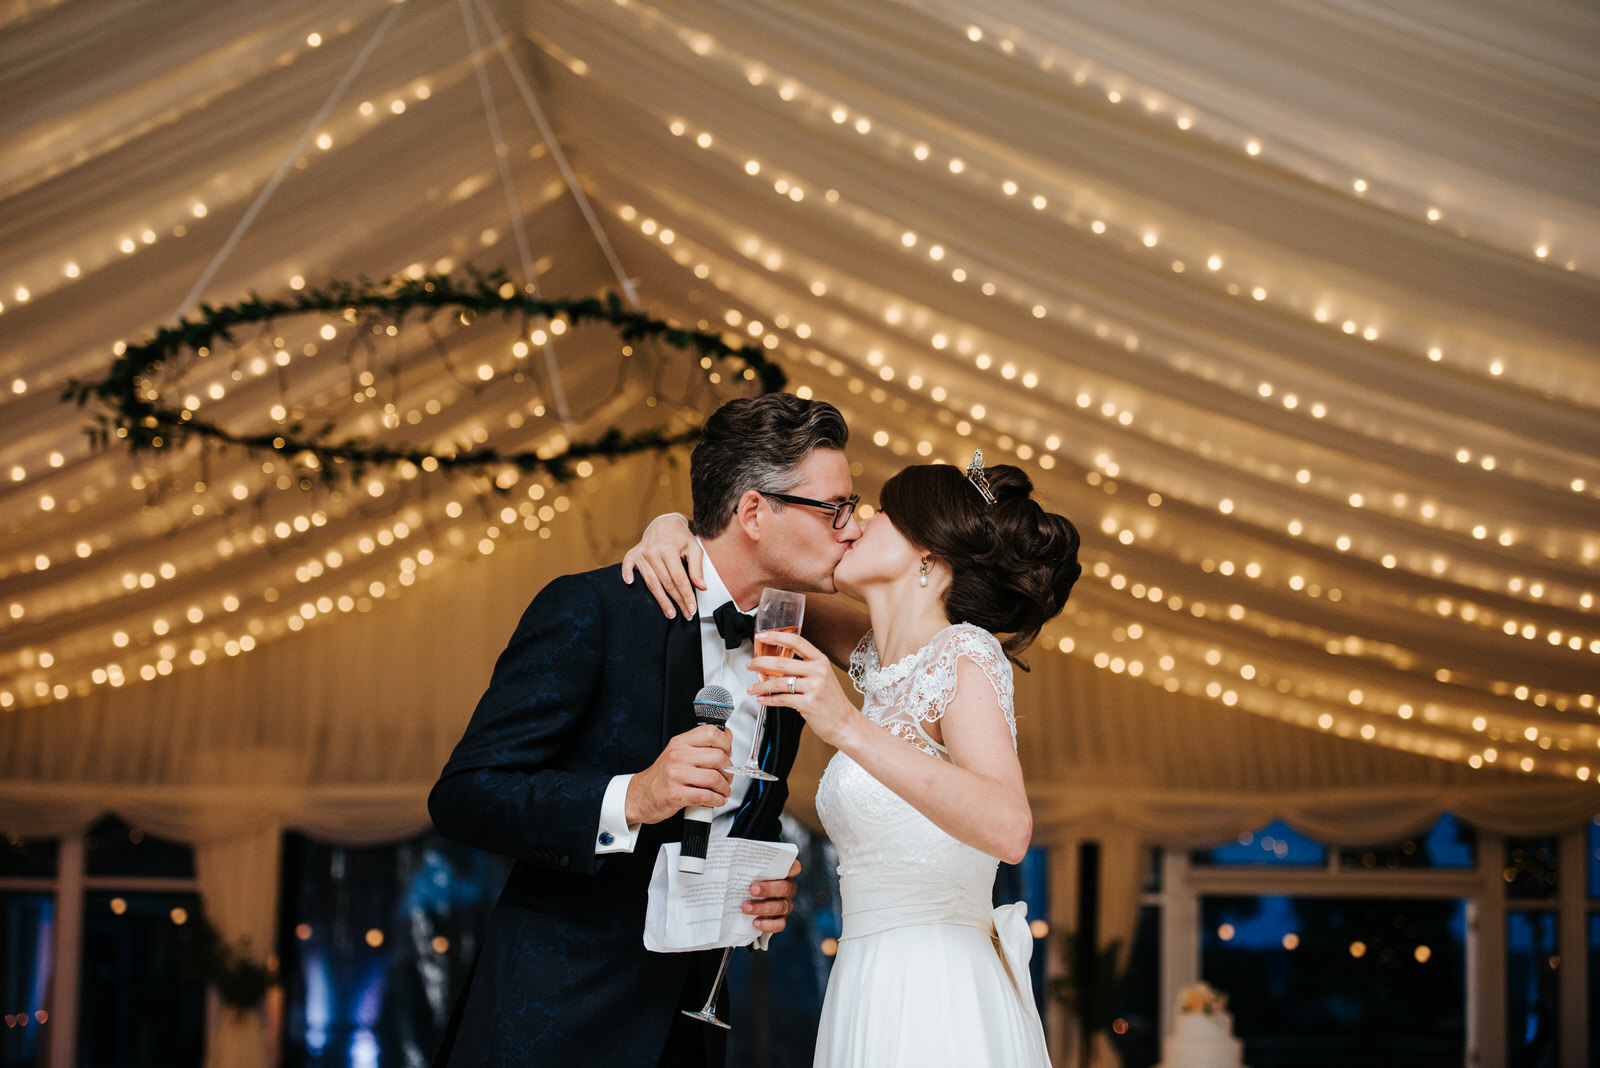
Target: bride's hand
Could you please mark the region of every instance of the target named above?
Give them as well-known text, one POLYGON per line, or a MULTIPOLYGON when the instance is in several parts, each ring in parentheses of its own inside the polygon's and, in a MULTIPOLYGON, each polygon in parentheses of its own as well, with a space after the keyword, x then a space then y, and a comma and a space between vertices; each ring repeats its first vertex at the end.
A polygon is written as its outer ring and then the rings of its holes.
POLYGON ((651 521, 638 543, 625 554, 621 566, 623 581, 631 585, 636 569, 668 618, 674 618, 678 609, 686 619, 696 615, 696 589, 706 589, 702 566, 702 551, 681 515, 669 513, 651 521))
POLYGON ((844 693, 829 661, 815 645, 796 634, 779 631, 764 631, 757 634, 758 642, 781 646, 792 651, 798 659, 781 656, 757 656, 748 663, 753 670, 782 673, 760 679, 747 690, 765 706, 784 706, 796 709, 819 739, 836 748, 848 750, 863 719, 858 710, 844 693))

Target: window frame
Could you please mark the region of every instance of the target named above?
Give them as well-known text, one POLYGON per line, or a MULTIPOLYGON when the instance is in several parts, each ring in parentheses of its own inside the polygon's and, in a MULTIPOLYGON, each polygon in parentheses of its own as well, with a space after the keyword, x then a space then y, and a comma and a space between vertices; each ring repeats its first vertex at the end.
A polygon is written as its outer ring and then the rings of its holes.
POLYGON ((88 875, 86 838, 91 826, 55 839, 58 847, 55 876, 0 877, 0 891, 50 892, 54 898, 55 919, 53 972, 46 1000, 52 1032, 43 1068, 73 1068, 77 1065, 83 945, 87 895, 97 891, 140 893, 199 893, 197 877, 88 875))
POLYGON ((1141 907, 1156 907, 1159 915, 1161 971, 1158 1002, 1161 1035, 1171 1034, 1177 990, 1200 980, 1200 898, 1215 895, 1257 896, 1462 898, 1466 907, 1466 1059, 1477 1068, 1507 1068, 1507 923, 1512 911, 1553 911, 1557 915, 1557 946, 1562 960, 1573 962, 1559 970, 1560 1049, 1570 1064, 1587 1055, 1589 1045, 1587 932, 1590 917, 1600 916, 1600 898, 1591 898, 1588 883, 1588 826, 1556 836, 1562 872, 1555 900, 1508 899, 1503 874, 1507 836, 1477 829, 1477 864, 1473 869, 1354 870, 1340 867, 1338 848, 1328 846, 1325 864, 1317 867, 1258 865, 1193 866, 1188 847, 1160 849, 1161 888, 1141 893, 1141 907))

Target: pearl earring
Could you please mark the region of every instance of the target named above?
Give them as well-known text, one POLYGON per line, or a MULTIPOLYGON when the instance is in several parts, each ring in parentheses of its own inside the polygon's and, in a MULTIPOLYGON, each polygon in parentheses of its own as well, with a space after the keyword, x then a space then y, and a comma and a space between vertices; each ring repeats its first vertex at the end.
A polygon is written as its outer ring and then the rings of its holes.
POLYGON ((925 588, 927 585, 927 579, 929 568, 928 560, 925 557, 921 562, 919 580, 919 585, 925 588))

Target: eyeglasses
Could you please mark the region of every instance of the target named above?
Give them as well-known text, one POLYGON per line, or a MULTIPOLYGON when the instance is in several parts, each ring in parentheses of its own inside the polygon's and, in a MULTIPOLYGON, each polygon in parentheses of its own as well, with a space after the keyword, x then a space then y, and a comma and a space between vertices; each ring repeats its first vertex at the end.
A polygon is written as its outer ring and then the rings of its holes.
POLYGON ((836 530, 843 529, 850 522, 859 501, 859 496, 853 494, 844 501, 838 503, 822 501, 775 492, 758 491, 764 496, 791 504, 812 507, 832 512, 832 527, 836 530))

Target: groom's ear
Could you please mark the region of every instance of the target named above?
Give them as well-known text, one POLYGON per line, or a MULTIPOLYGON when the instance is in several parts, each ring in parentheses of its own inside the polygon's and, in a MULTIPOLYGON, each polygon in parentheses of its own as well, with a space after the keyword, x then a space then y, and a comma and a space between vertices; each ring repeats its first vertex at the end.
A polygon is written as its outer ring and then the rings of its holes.
POLYGON ((766 515, 762 508, 763 499, 758 491, 747 490, 737 504, 733 519, 749 540, 754 541, 760 540, 762 522, 766 515))

